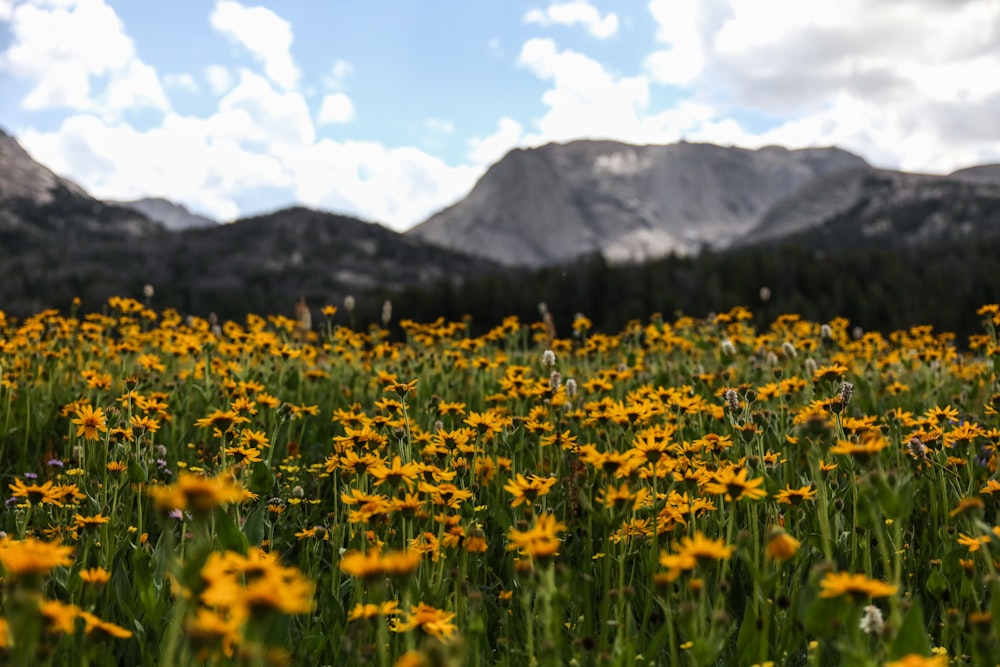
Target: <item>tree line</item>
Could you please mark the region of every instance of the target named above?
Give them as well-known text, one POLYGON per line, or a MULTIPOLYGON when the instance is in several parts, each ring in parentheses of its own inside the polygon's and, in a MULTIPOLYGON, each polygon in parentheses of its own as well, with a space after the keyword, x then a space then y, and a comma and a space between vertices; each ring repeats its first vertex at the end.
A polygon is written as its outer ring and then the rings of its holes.
POLYGON ((862 329, 886 332, 930 323, 939 331, 954 331, 961 339, 983 330, 976 309, 1000 299, 1000 239, 987 237, 927 246, 825 251, 794 245, 753 247, 717 252, 706 250, 695 257, 670 256, 641 264, 613 265, 597 254, 567 266, 534 270, 508 270, 462 282, 446 281, 394 291, 376 290, 358 300, 358 321, 378 322, 383 300, 392 300, 394 317, 428 322, 440 317, 452 320, 470 316, 475 331, 489 329, 508 315, 518 315, 525 322, 539 319, 538 303, 546 304, 560 335, 568 335, 575 314, 584 313, 599 331, 618 332, 631 320, 647 321, 654 312, 669 320, 681 315, 700 317, 741 305, 750 309, 758 326, 765 326, 783 313, 796 313, 816 322, 844 316, 862 329))

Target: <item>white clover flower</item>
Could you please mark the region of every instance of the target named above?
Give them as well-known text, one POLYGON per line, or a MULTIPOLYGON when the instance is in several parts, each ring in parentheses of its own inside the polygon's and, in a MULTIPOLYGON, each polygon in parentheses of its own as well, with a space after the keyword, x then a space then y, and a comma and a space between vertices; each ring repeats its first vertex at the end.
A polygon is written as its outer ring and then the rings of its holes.
POLYGON ((869 605, 864 608, 864 613, 860 621, 860 629, 867 634, 875 636, 881 635, 884 630, 884 621, 882 613, 880 609, 873 605, 869 605))

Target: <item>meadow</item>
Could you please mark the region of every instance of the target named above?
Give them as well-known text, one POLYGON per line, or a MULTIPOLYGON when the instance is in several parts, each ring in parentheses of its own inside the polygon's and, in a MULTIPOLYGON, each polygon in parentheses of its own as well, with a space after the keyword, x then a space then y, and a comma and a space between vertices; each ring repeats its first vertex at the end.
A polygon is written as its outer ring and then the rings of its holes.
POLYGON ((45 311, 19 321, 0 314, 0 468, 4 506, 0 519, 0 663, 16 665, 693 665, 1000 665, 1000 488, 997 447, 1000 437, 1000 306, 982 306, 983 332, 966 341, 919 326, 887 335, 858 331, 842 318, 819 324, 788 313, 758 332, 745 308, 700 318, 634 320, 617 335, 597 334, 582 314, 562 333, 545 316, 532 323, 510 318, 483 336, 471 336, 468 321, 350 326, 343 308, 326 306, 315 324, 276 315, 219 323, 116 297, 99 313, 45 311))

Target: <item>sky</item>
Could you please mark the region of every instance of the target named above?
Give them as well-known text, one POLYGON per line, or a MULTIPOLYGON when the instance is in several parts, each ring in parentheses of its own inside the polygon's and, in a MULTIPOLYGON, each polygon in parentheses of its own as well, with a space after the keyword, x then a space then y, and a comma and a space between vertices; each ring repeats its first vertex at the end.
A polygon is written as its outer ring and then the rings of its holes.
POLYGON ((1000 159, 1000 0, 322 0, 286 0, 256 4, 226 0, 0 0, 0 125, 39 161, 104 200, 163 196, 223 222, 296 204, 347 214, 403 231, 465 196, 484 172, 510 150, 579 139, 611 139, 640 144, 665 144, 683 140, 754 148, 777 143, 791 148, 835 145, 858 153, 878 167, 937 173, 1000 159))

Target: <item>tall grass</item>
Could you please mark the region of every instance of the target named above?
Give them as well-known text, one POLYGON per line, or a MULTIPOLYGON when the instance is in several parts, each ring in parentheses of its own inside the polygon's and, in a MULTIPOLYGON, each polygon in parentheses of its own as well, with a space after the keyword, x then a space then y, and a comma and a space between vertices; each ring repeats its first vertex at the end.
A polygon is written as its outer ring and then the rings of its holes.
POLYGON ((550 325, 509 320, 483 337, 470 337, 464 322, 399 323, 407 340, 397 344, 382 326, 360 331, 336 324, 333 306, 315 329, 276 315, 220 325, 114 298, 100 314, 43 312, 19 322, 0 315, 0 460, 6 502, 0 544, 0 653, 9 664, 610 665, 992 665, 1000 662, 1000 516, 997 306, 983 307, 984 331, 960 354, 952 336, 917 327, 889 335, 853 335, 846 320, 814 324, 789 313, 762 332, 749 327, 743 308, 700 320, 634 322, 616 336, 592 333, 582 317, 566 338, 555 337, 550 325))

